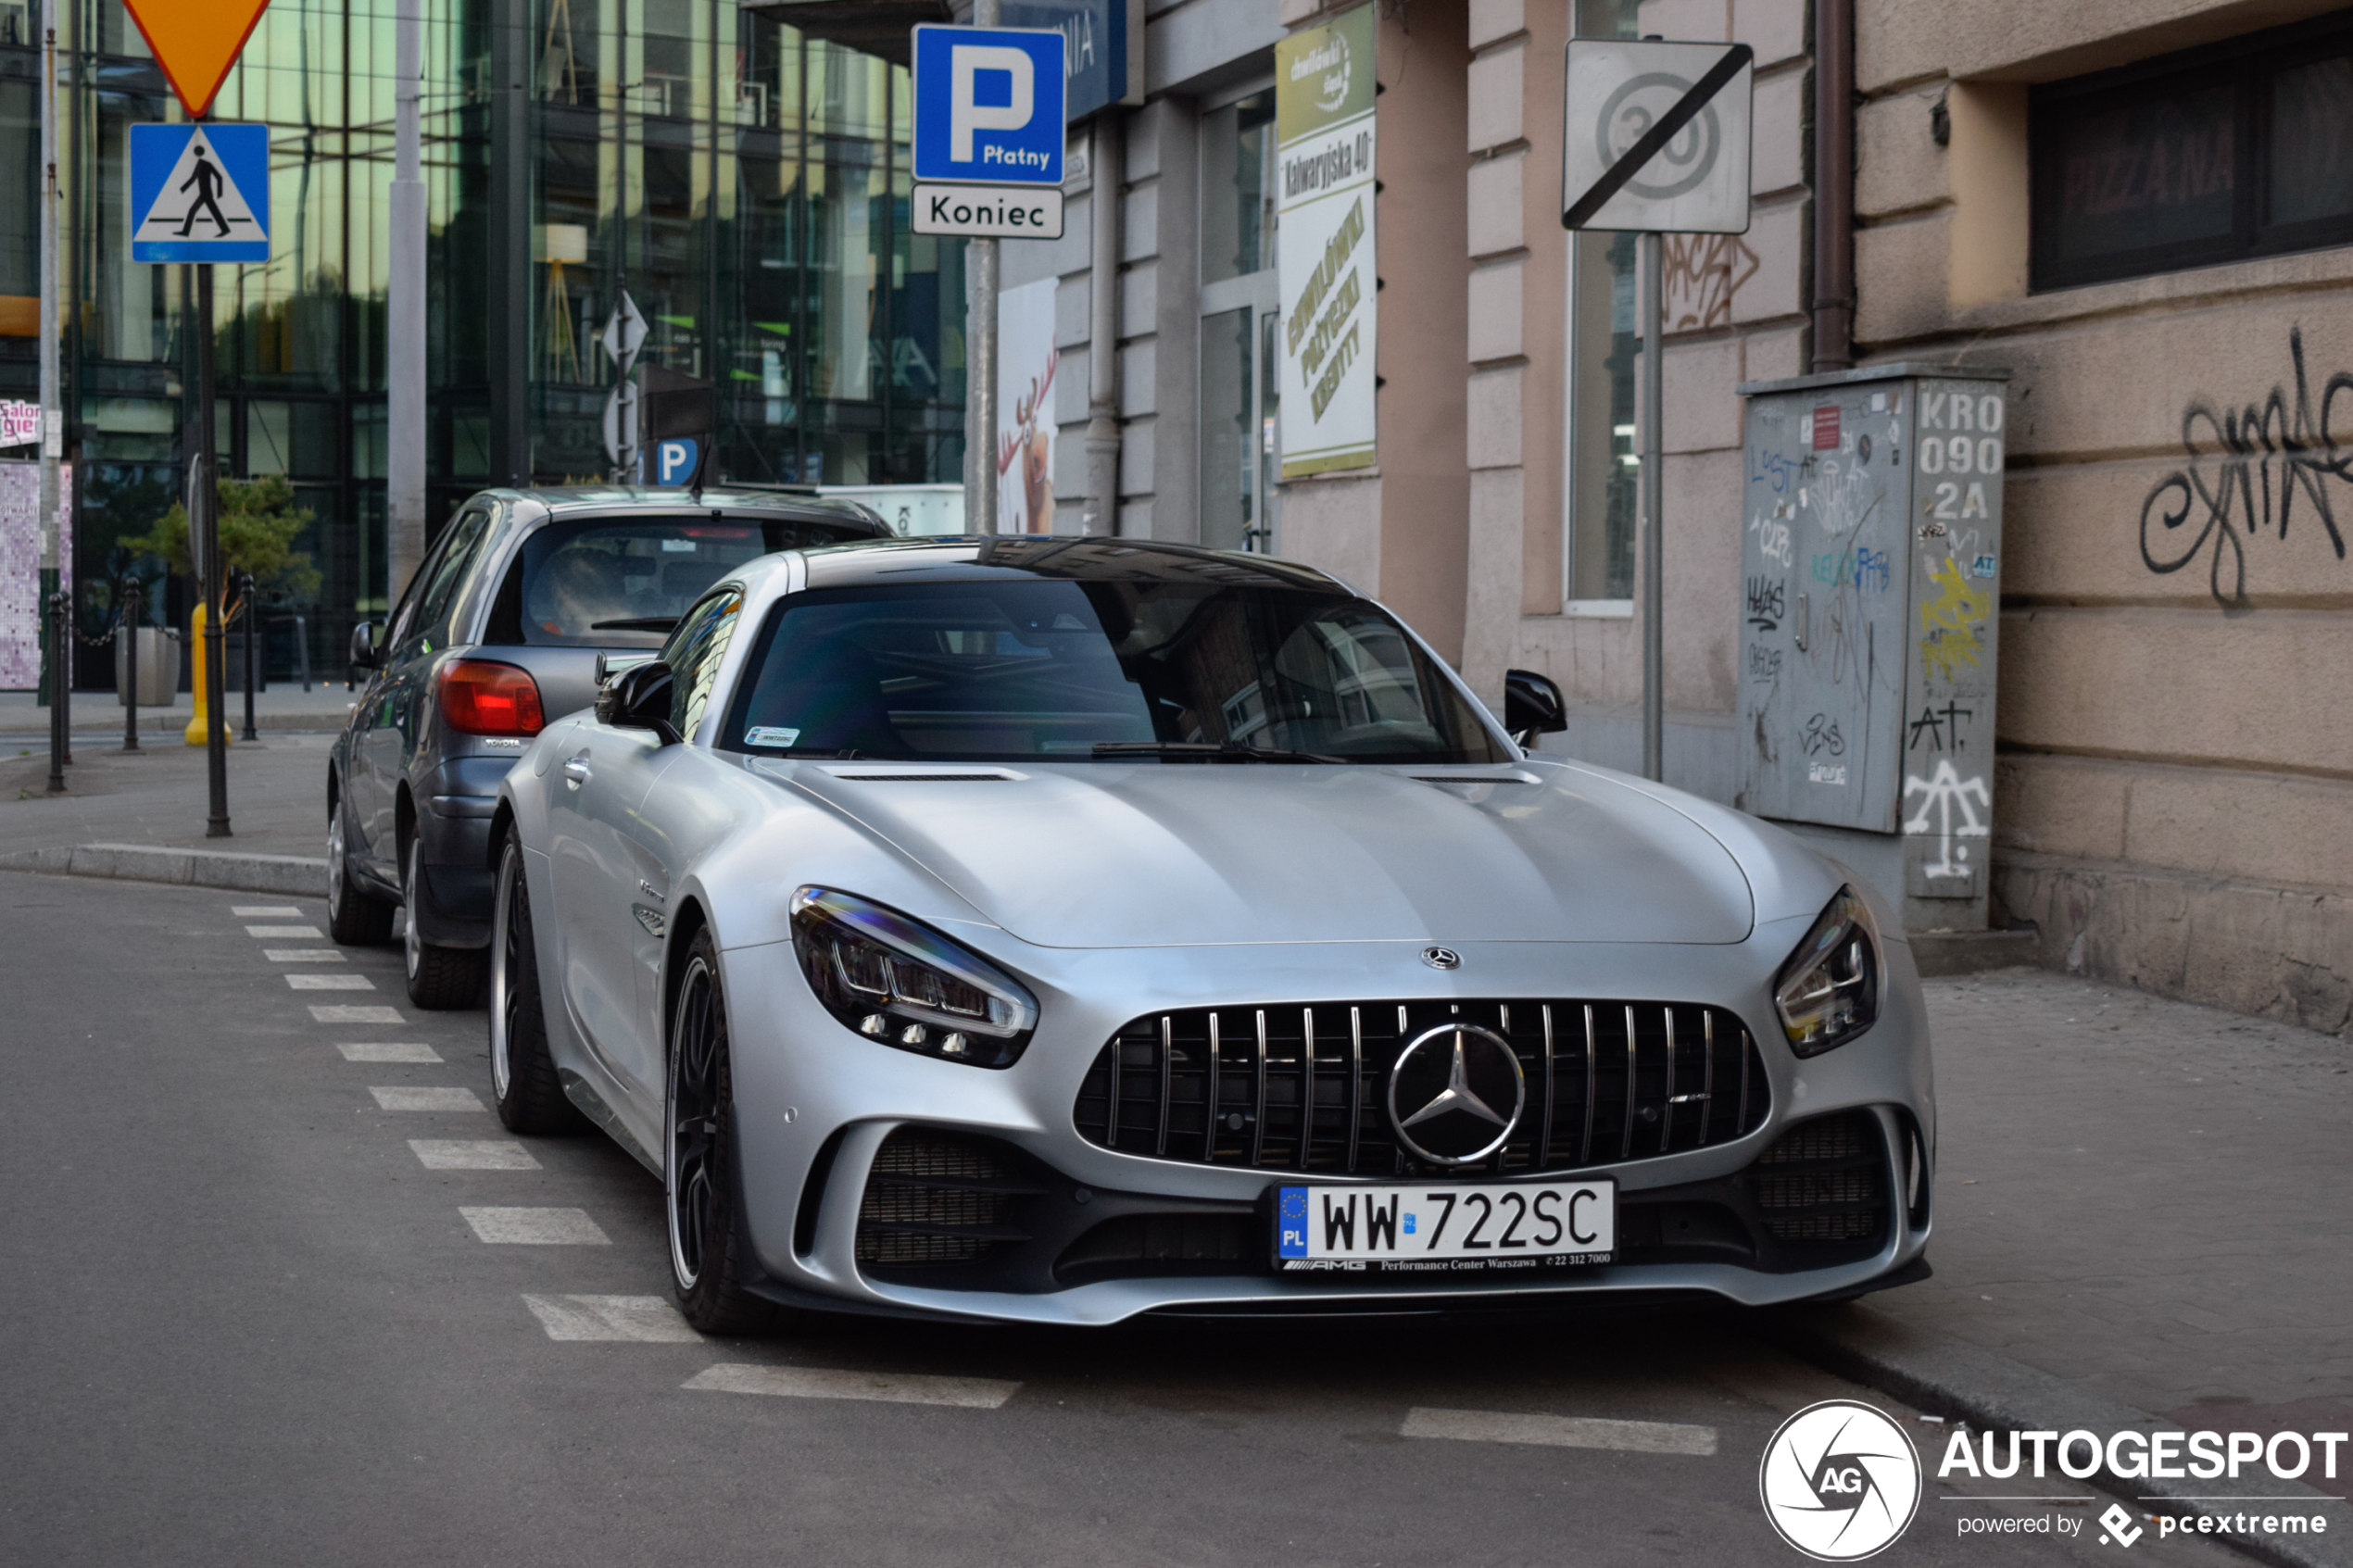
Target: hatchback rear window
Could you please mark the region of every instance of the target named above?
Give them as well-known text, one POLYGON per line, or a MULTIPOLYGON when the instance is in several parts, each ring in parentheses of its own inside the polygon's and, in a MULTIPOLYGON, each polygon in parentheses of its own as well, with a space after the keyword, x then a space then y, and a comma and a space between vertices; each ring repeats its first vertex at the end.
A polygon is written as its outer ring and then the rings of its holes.
POLYGON ((804 520, 719 518, 702 514, 560 521, 527 538, 494 608, 486 641, 498 644, 620 648, 658 648, 688 608, 722 575, 766 553, 837 543, 864 534, 804 520))

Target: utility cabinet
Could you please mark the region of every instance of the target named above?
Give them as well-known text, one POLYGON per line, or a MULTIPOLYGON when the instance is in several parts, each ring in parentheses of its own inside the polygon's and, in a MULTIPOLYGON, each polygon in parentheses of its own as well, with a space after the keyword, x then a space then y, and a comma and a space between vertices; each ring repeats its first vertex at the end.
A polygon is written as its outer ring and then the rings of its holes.
POLYGON ((1906 930, 1984 929, 1989 879, 2007 371, 1904 364, 1740 385, 1745 411, 1736 805, 1787 825, 1845 860, 1903 908, 1906 930))

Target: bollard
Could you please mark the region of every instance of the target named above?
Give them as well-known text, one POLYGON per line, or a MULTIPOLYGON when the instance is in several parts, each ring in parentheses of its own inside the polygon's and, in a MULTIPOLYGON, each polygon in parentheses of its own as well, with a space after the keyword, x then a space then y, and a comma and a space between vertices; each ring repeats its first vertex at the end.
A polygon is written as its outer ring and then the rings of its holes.
POLYGON ((184 743, 191 746, 205 746, 208 743, 208 724, 209 713, 208 684, 203 661, 208 645, 205 640, 209 607, 200 599, 192 612, 190 640, 191 646, 196 652, 195 677, 192 683, 194 714, 183 733, 184 743))
POLYGON ((64 660, 69 626, 66 612, 69 600, 63 591, 51 596, 47 608, 53 621, 52 641, 53 649, 50 683, 51 710, 51 758, 47 792, 63 793, 67 787, 63 768, 66 759, 66 730, 67 717, 62 696, 64 660))
POLYGON ((127 639, 126 656, 125 718, 123 750, 130 753, 140 750, 137 728, 139 681, 138 647, 140 628, 141 586, 133 577, 125 583, 120 634, 127 639))
POLYGON ((250 572, 239 574, 238 583, 240 612, 244 621, 244 725, 240 739, 248 742, 258 741, 255 716, 255 703, 258 671, 258 607, 255 600, 256 584, 250 572))

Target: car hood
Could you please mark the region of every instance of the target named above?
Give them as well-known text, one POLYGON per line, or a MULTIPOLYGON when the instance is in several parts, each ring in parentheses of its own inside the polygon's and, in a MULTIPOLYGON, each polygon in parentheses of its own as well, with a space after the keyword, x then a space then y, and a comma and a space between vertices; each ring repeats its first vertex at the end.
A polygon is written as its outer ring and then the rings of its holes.
POLYGON ((1333 766, 1100 764, 1007 767, 990 779, 923 767, 799 763, 772 771, 893 845, 1004 929, 1030 944, 1059 947, 1118 947, 1233 943, 1548 941, 1739 943, 1753 928, 1753 897, 1739 864, 1717 839, 1673 808, 1608 778, 1560 768, 1482 769, 1461 784, 1383 769, 1333 766))

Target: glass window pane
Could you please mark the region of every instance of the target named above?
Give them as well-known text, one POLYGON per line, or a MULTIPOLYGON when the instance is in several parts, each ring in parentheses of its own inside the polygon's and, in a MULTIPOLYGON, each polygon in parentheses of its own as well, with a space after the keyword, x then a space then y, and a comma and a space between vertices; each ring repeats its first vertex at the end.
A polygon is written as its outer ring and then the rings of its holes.
POLYGON ((1202 185, 1202 281, 1207 283, 1259 271, 1273 267, 1276 220, 1274 92, 1270 89, 1209 113, 1203 118, 1202 185))
POLYGON ((2283 69, 2272 80, 2270 127, 2269 222, 2290 223, 2353 213, 2353 54, 2283 69))
POLYGON ((1574 235, 1571 294, 1571 448, 1569 476, 1569 559, 1566 597, 1572 600, 1629 599, 1632 596, 1638 467, 1635 445, 1635 398, 1640 358, 1635 316, 1635 235, 1593 233, 1574 235))
POLYGON ((2059 265, 2198 240, 2228 241, 2234 226, 2235 89, 2227 82, 2109 107, 2052 115, 2036 132, 2047 134, 2047 144, 2036 149, 2047 256, 2059 265))
POLYGON ((1242 549, 1252 522, 1251 501, 1255 443, 1251 426, 1252 363, 1252 310, 1243 308, 1201 319, 1200 543, 1214 548, 1242 549))

